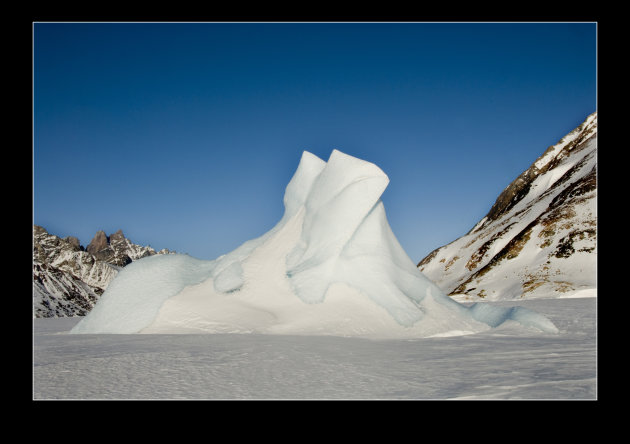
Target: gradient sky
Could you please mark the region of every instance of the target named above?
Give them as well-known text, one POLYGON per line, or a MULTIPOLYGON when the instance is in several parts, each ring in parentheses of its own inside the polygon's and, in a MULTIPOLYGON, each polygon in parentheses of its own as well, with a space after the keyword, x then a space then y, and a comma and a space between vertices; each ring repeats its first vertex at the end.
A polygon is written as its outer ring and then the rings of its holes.
POLYGON ((391 180, 382 198, 392 230, 414 262, 466 233, 486 214, 501 191, 544 152, 596 110, 597 23, 41 23, 33 23, 33 222, 61 237, 75 235, 85 247, 99 229, 111 234, 120 228, 133 243, 171 250, 210 260, 271 229, 283 214, 283 193, 305 149, 326 160, 333 148, 379 165, 391 180))

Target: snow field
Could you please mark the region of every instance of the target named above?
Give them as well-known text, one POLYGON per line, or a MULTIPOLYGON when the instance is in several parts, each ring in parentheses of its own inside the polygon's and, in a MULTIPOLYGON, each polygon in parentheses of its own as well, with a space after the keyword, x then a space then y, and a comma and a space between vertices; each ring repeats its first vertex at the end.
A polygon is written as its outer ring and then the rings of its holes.
MULTIPOLYGON (((97 334, 74 335, 67 333, 80 318, 34 319, 33 400, 67 399, 241 399, 465 399, 552 399, 597 400, 596 319, 596 298, 583 297, 572 299, 539 299, 522 301, 522 306, 545 314, 559 329, 559 334, 548 334, 508 321, 496 328, 473 334, 414 339, 368 339, 328 336, 240 334, 163 334, 153 335, 121 334, 117 335, 97 334)), ((489 306, 510 307, 510 302, 483 302, 489 306)))

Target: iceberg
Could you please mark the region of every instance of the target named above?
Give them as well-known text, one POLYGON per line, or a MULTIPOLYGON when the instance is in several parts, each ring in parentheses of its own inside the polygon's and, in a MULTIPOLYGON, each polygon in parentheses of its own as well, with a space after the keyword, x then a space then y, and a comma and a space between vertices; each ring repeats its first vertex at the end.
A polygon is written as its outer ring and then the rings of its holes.
POLYGON ((478 304, 468 307, 451 299, 419 271, 398 241, 389 224, 381 197, 389 182, 389 177, 373 163, 333 150, 327 162, 305 151, 293 176, 285 190, 283 216, 273 228, 258 238, 247 241, 235 250, 212 261, 202 260, 180 254, 153 256, 138 260, 124 268, 114 279, 90 313, 75 326, 71 333, 248 333, 355 336, 374 338, 405 338, 436 337, 481 332, 511 321, 546 332, 554 333, 559 331, 548 318, 522 307, 501 307, 478 304))

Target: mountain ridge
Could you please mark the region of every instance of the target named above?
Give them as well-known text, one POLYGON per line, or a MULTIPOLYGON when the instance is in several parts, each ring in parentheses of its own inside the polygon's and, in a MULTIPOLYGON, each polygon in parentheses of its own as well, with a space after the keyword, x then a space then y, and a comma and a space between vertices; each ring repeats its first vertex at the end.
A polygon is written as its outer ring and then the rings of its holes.
POLYGON ((418 268, 443 290, 457 299, 472 300, 487 298, 491 300, 530 297, 567 297, 573 294, 596 294, 597 174, 597 112, 594 112, 580 125, 554 145, 548 147, 543 154, 501 192, 487 214, 465 235, 431 252, 418 263, 418 268))
POLYGON ((166 249, 155 251, 152 247, 136 245, 126 238, 121 229, 109 237, 102 231, 98 232, 87 247, 83 247, 75 236, 61 238, 47 232, 46 228, 33 224, 33 317, 59 317, 82 316, 88 313, 120 269, 132 262, 141 258, 158 254, 167 254, 172 252, 166 249))

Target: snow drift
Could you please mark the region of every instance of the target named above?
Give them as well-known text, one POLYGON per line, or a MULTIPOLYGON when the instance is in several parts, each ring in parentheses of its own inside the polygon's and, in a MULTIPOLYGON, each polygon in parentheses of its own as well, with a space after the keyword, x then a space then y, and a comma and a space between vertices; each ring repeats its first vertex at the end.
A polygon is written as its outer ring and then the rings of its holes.
POLYGON ((359 336, 380 338, 444 336, 479 332, 511 321, 547 332, 557 332, 556 327, 545 317, 522 307, 486 307, 480 304, 467 307, 452 300, 419 271, 398 242, 388 223, 381 197, 389 182, 387 175, 375 165, 334 150, 326 163, 309 152, 304 152, 296 172, 286 188, 284 197, 285 213, 277 225, 261 237, 246 242, 235 250, 212 261, 206 261, 179 254, 144 258, 125 267, 115 278, 89 314, 73 328, 72 333, 249 333, 359 336))

